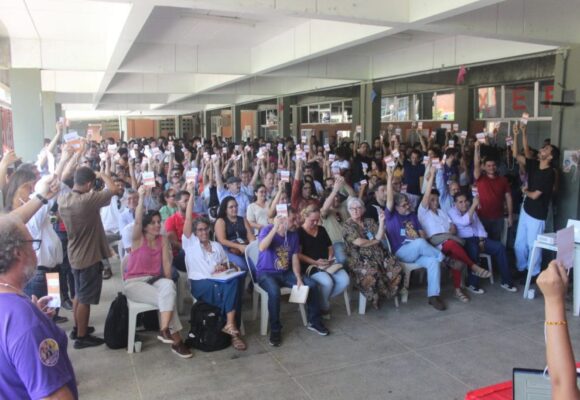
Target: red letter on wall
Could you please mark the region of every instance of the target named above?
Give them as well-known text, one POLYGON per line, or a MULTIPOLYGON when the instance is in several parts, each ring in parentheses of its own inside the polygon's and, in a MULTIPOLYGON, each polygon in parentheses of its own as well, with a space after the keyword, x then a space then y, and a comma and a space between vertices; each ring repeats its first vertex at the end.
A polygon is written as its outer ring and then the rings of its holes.
POLYGON ((526 88, 519 87, 521 88, 514 88, 512 91, 512 109, 516 111, 520 110, 524 112, 527 108, 525 102, 526 98, 524 93, 526 92, 526 88))
MULTIPOLYGON (((552 101, 553 99, 553 93, 554 87, 553 85, 549 85, 544 87, 544 100, 547 101, 552 101)), ((549 105, 544 105, 545 108, 549 108, 549 105)))

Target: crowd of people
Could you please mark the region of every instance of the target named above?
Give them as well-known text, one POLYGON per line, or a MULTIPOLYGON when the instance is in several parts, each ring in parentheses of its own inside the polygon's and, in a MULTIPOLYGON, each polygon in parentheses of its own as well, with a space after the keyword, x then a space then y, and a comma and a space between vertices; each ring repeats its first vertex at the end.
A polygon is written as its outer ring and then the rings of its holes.
MULTIPOLYGON (((0 187, 5 213, 0 230, 0 299, 3 309, 30 309, 30 328, 20 341, 7 342, 19 352, 14 372, 0 372, 1 389, 19 372, 28 353, 21 346, 45 344, 49 347, 38 369, 56 360, 60 364, 45 392, 36 392, 25 378, 13 388, 15 399, 24 393, 46 396, 59 389, 75 396, 74 374, 66 356, 66 337, 19 296, 25 293, 46 309, 46 273, 57 272, 60 278, 61 307, 71 310, 75 325, 69 336, 78 350, 103 344, 90 323, 91 305, 99 304, 103 281, 114 275, 109 260, 113 255, 111 244, 117 241, 123 258, 122 278, 127 298, 159 307, 160 317, 159 339, 181 358, 193 356, 181 337, 182 326, 176 310, 176 282, 180 274, 186 274, 193 297, 220 308, 226 321, 223 331, 229 335, 236 351, 247 349, 240 330, 242 297, 248 287, 245 276, 218 283, 211 276, 232 268, 246 271, 268 295, 270 345, 283 344, 280 287, 309 286, 306 328, 322 336, 330 334, 324 322, 332 318, 331 300, 353 285, 375 309, 392 296, 407 297, 406 262, 426 269, 428 304, 438 311, 446 310, 446 301, 441 295, 441 277, 448 272, 452 278, 456 302, 468 303, 471 295, 485 295, 481 280, 491 278, 493 271, 479 261, 482 253, 488 254, 499 273, 502 288, 513 294, 530 264, 535 278, 540 272, 540 259, 528 260, 535 236, 543 231, 557 181, 558 149, 547 141, 538 151, 529 148, 525 123, 515 123, 507 144, 498 142, 497 131, 476 135, 442 130, 426 135, 414 128, 404 134, 392 127, 368 144, 357 130, 350 138, 331 137, 323 142, 313 133, 303 133, 298 140, 287 138, 271 141, 256 139, 236 143, 213 135, 211 140, 171 138, 91 141, 87 139, 63 141, 65 127, 59 122, 55 137, 46 143, 35 163, 23 163, 13 151, 6 152, 0 162, 0 187), (508 228, 515 232, 515 269, 510 268, 504 233, 508 228), (260 252, 256 264, 246 262, 246 248, 257 239, 260 252), (56 348, 64 357, 48 354, 56 348)), ((63 322, 66 318, 53 309, 49 314, 54 323, 63 322)), ((0 358, 11 357, 7 354, 0 349, 0 358)), ((24 322, 13 329, 25 330, 24 322)))

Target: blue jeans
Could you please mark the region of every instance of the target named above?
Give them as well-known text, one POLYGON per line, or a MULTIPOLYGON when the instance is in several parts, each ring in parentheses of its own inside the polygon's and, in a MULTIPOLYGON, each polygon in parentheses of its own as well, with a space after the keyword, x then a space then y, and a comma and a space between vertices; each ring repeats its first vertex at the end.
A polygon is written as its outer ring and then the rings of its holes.
POLYGON ((44 296, 47 296, 48 292, 45 274, 45 270, 41 267, 37 267, 35 271, 34 275, 26 284, 23 291, 26 295, 30 297, 34 295, 39 299, 44 296))
MULTIPOLYGON (((523 271, 528 269, 528 262, 534 242, 539 234, 543 234, 545 229, 545 221, 536 219, 527 214, 522 205, 519 219, 514 247, 516 258, 516 263, 518 271, 523 271)), ((531 260, 531 265, 533 269, 532 273, 534 277, 539 274, 541 269, 541 251, 537 251, 533 260, 531 260)))
POLYGON ((501 239, 504 227, 505 222, 503 217, 498 219, 480 219, 488 235, 488 238, 497 241, 501 242, 501 239))
POLYGON ((343 264, 341 265, 346 266, 347 260, 345 244, 342 242, 336 242, 334 243, 333 244, 334 256, 336 259, 336 263, 343 264))
POLYGON ((309 277, 318 283, 320 308, 324 311, 328 311, 330 308, 330 298, 334 297, 344 292, 344 290, 348 287, 350 280, 348 273, 343 269, 342 269, 333 274, 329 274, 323 271, 319 271, 309 277))
POLYGON ((440 263, 445 257, 442 252, 428 243, 425 239, 419 238, 404 243, 395 253, 396 257, 402 261, 408 263, 415 263, 427 269, 427 285, 428 297, 438 296, 440 292, 440 278, 441 274, 440 269, 440 263))
MULTIPOLYGON (((506 250, 501 242, 490 239, 485 239, 484 246, 484 252, 492 256, 494 259, 499 269, 501 277, 501 283, 512 285, 513 281, 510 273, 507 259, 506 250)), ((468 254, 472 260, 478 262, 480 250, 479 245, 479 237, 465 238, 465 247, 468 254)), ((476 276, 469 270, 468 275, 468 285, 472 285, 478 288, 479 278, 476 276)))
MULTIPOLYGON (((280 287, 286 287, 290 288, 297 283, 296 277, 292 270, 288 270, 282 273, 262 273, 258 278, 258 285, 268 293, 268 302, 269 320, 271 332, 280 332, 282 328, 280 321, 280 287)), ((309 287, 309 292, 307 300, 307 318, 309 323, 316 324, 320 323, 320 311, 318 287, 317 283, 312 279, 308 277, 302 277, 303 284, 309 287)))
POLYGON ((243 289, 245 280, 245 274, 225 282, 219 282, 208 279, 198 280, 189 280, 192 295, 195 299, 203 301, 221 309, 224 316, 231 311, 236 311, 236 320, 237 326, 240 326, 241 318, 241 310, 243 289))

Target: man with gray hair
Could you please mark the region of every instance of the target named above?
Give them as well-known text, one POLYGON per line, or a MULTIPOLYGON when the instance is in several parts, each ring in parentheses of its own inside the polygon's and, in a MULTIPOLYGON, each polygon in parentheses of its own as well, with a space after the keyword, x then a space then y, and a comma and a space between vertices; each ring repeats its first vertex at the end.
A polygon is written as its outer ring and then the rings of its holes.
POLYGON ((388 178, 387 187, 387 198, 385 211, 386 217, 386 231, 393 252, 402 262, 419 264, 427 270, 428 295, 429 303, 437 310, 442 311, 447 308, 440 297, 440 264, 445 258, 443 253, 428 242, 424 231, 418 219, 417 215, 412 212, 410 202, 407 195, 399 193, 394 194, 392 183, 393 179, 393 168, 389 167, 387 171, 388 178))
POLYGON ((2 215, 0 219, 0 310, 0 366, 0 398, 11 399, 37 398, 50 399, 78 399, 75 375, 67 353, 67 335, 49 318, 43 312, 47 307, 50 297, 45 297, 38 300, 34 297, 30 299, 22 293, 27 282, 34 274, 37 262, 35 250, 40 244, 40 240, 34 240, 21 220, 13 215, 2 215))

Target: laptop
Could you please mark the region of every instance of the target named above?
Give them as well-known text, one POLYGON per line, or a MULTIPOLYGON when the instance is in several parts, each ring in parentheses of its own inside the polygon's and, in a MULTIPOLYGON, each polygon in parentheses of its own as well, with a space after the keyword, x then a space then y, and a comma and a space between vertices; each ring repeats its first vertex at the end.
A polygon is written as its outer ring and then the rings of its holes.
MULTIPOLYGON (((551 383, 548 376, 544 377, 543 370, 517 368, 513 368, 513 400, 551 400, 551 383)), ((580 375, 577 371, 577 385, 580 385, 580 375)))
POLYGON ((580 245, 580 220, 576 220, 570 219, 567 222, 567 227, 573 226, 574 228, 574 239, 575 243, 579 243, 580 245))

